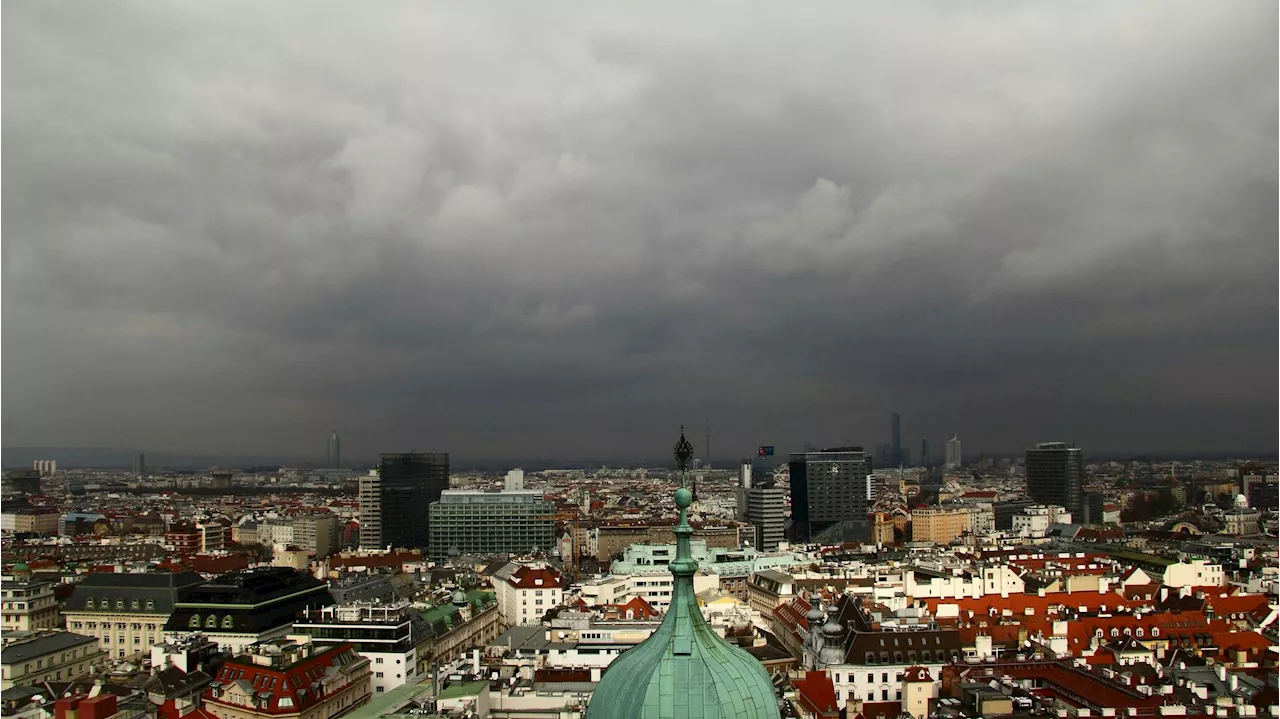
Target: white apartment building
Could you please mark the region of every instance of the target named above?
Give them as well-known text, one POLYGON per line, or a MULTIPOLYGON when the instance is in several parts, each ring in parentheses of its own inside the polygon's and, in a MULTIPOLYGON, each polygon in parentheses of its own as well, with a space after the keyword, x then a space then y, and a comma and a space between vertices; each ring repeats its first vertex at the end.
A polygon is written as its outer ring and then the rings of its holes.
POLYGON ((1165 569, 1163 577, 1163 585, 1172 588, 1203 586, 1226 586, 1226 576, 1222 565, 1210 563, 1202 559, 1194 559, 1170 565, 1165 569))
POLYGON ((1024 509, 1022 513, 1012 516, 1012 531, 1016 536, 1031 538, 1038 538, 1046 536, 1050 527, 1054 524, 1071 524, 1072 516, 1064 507, 1048 505, 1035 505, 1024 509))
POLYGON ((416 683, 424 677, 418 673, 419 659, 417 645, 427 639, 428 628, 417 613, 410 610, 410 604, 406 599, 389 604, 362 602, 330 606, 315 610, 307 609, 295 620, 289 639, 300 642, 313 642, 319 651, 346 643, 352 645, 359 654, 371 662, 373 693, 378 694, 409 683, 416 683))
POLYGON ((553 569, 541 564, 520 565, 510 562, 494 574, 495 591, 503 624, 507 626, 537 625, 549 610, 562 604, 566 585, 562 576, 553 569))
MULTIPOLYGON (((577 587, 584 602, 591 607, 622 604, 638 597, 643 599, 659 612, 665 612, 670 604, 673 585, 673 576, 669 571, 643 574, 615 575, 587 581, 577 587)), ((694 593, 719 589, 719 575, 700 572, 693 576, 694 593)))

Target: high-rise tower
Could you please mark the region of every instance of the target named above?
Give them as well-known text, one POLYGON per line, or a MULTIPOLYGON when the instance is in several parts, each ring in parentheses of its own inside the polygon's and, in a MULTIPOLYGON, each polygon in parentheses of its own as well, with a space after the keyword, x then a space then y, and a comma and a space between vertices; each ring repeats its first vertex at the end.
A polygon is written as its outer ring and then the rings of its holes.
POLYGON ((1026 474, 1028 495, 1038 503, 1061 506, 1078 518, 1084 518, 1084 475, 1082 450, 1064 442, 1045 442, 1026 449, 1026 474))
POLYGON ((891 457, 892 465, 896 466, 900 465, 903 459, 902 455, 900 415, 896 412, 891 415, 891 457))
POLYGON ((951 439, 946 442, 945 455, 945 465, 947 469, 953 469, 962 466, 962 448, 961 441, 958 439, 958 435, 954 435, 951 439))
POLYGON ((847 446, 791 455, 789 462, 793 526, 792 533, 797 542, 810 542, 823 533, 822 539, 841 542, 870 541, 870 523, 868 513, 876 498, 871 476, 873 459, 859 446, 847 446))
POLYGON ((431 503, 439 501, 442 493, 449 485, 449 453, 390 453, 381 455, 378 475, 365 478, 361 485, 361 509, 362 525, 368 520, 372 529, 367 534, 362 526, 361 539, 362 548, 375 548, 370 544, 375 541, 383 548, 388 546, 426 549, 429 545, 429 520, 428 511, 431 503), (372 527, 375 522, 378 529, 375 537, 372 527))
POLYGON ((332 433, 328 441, 328 460, 327 467, 335 469, 340 468, 340 440, 335 428, 332 433))

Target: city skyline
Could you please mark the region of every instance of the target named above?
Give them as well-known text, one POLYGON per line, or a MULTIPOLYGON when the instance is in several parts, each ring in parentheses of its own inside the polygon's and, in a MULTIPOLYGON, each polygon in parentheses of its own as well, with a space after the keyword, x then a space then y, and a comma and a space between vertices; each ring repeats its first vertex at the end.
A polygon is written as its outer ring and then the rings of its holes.
POLYGON ((883 445, 890 413, 901 414, 904 452, 960 434, 967 452, 1012 455, 1039 441, 1072 441, 1090 456, 1184 451, 1275 453, 1277 430, 1276 84, 1274 4, 1146 2, 1091 6, 838 4, 741 12, 734 6, 480 8, 388 3, 379 7, 227 4, 17 4, 7 9, 3 300, 5 447, 115 447, 160 465, 164 454, 307 457, 322 465, 318 439, 340 426, 345 464, 370 461, 383 451, 449 452, 453 457, 647 457, 675 419, 715 427, 715 461, 748 456, 756 445, 883 445))

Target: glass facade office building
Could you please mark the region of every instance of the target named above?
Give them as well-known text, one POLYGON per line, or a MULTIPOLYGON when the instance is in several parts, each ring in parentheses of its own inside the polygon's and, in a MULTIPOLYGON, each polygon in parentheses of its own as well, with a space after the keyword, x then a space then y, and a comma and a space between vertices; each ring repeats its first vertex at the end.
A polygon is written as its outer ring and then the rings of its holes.
POLYGON ((871 528, 868 514, 875 500, 875 492, 870 476, 872 469, 871 457, 859 447, 838 447, 815 452, 791 454, 789 465, 792 502, 792 538, 799 542, 824 541, 847 542, 865 542, 870 540, 871 528))
POLYGON ((430 505, 430 535, 429 556, 436 561, 443 561, 453 553, 483 556, 527 553, 536 547, 540 551, 550 553, 555 541, 554 503, 544 499, 540 491, 528 490, 478 491, 474 490, 445 490, 439 500, 430 505))

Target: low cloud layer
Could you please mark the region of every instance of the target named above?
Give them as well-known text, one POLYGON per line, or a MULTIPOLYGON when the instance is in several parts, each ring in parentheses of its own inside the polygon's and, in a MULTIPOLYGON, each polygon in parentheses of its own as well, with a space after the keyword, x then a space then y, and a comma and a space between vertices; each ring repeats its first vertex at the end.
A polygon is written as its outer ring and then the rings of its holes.
POLYGON ((1014 451, 1031 442, 1065 438, 1093 450, 1274 449, 1277 432, 1277 11, 1273 2, 1126 2, 1122 3, 824 3, 804 5, 564 3, 33 3, 6 4, 3 31, 3 431, 5 444, 96 445, 207 453, 323 454, 329 429, 339 428, 347 457, 410 449, 451 451, 461 457, 662 457, 678 424, 712 424, 717 457, 749 452, 757 444, 885 443, 890 411, 902 413, 904 440, 939 445, 957 431, 970 451, 1014 451))

